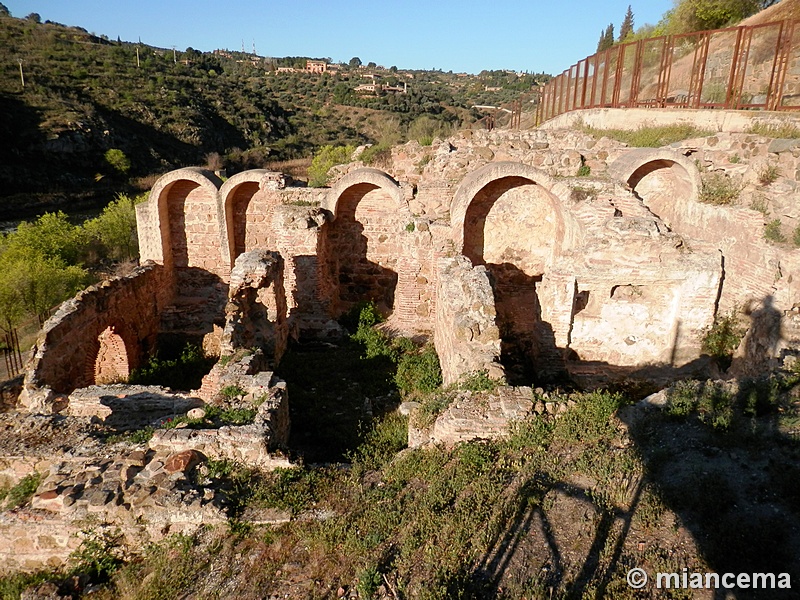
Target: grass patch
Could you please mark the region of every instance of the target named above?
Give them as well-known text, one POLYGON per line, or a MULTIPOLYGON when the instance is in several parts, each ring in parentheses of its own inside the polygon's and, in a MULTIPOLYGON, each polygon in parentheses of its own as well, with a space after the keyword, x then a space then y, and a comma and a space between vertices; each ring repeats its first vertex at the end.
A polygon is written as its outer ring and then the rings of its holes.
POLYGON ((650 147, 657 148, 688 139, 713 135, 713 131, 697 128, 688 124, 677 124, 662 126, 642 126, 633 131, 617 129, 601 129, 585 126, 581 127, 582 131, 597 138, 606 137, 622 142, 634 147, 650 147))
POLYGON ((799 225, 793 230, 792 240, 795 247, 800 247, 800 225, 799 225))
POLYGON ((800 128, 794 124, 786 121, 785 123, 777 124, 755 123, 746 129, 746 133, 754 134, 772 138, 793 139, 800 138, 800 128))
POLYGON ((781 228, 782 224, 780 219, 774 219, 765 224, 764 233, 764 239, 774 243, 782 243, 787 241, 786 237, 782 232, 781 228))
POLYGON ((728 205, 735 204, 738 199, 741 192, 741 186, 737 185, 731 178, 724 173, 714 172, 701 174, 702 184, 699 196, 699 201, 705 203, 716 205, 728 205))

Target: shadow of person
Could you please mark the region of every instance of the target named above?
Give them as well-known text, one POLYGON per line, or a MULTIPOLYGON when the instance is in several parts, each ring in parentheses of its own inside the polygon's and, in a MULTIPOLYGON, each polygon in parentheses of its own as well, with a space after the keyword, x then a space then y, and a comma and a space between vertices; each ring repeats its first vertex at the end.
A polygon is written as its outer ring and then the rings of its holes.
POLYGON ((752 303, 743 312, 750 317, 750 325, 731 366, 730 373, 736 376, 755 376, 777 366, 775 362, 782 338, 781 332, 782 316, 781 312, 775 308, 773 296, 768 295, 762 301, 758 307, 753 309, 752 303))

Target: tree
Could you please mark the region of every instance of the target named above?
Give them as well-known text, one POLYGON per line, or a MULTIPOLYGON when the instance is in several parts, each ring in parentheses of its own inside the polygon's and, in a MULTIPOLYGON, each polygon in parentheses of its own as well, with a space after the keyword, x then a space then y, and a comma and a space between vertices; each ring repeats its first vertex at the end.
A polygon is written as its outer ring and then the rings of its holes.
POLYGON ((377 66, 377 64, 373 61, 371 61, 367 64, 368 68, 376 68, 377 66))
POLYGON ((123 175, 127 174, 130 169, 131 165, 129 158, 120 150, 115 148, 107 150, 104 156, 106 162, 118 173, 123 175))
POLYGON ((34 12, 29 14, 25 17, 25 19, 33 22, 39 24, 41 23, 41 16, 37 13, 34 12))
POLYGON ((758 12, 764 5, 764 0, 680 0, 675 7, 665 15, 667 33, 678 34, 705 30, 716 29, 732 25, 758 12))
POLYGON ((620 28, 618 42, 624 42, 629 35, 633 33, 634 27, 634 17, 631 5, 629 5, 626 13, 620 28))
POLYGON ((11 16, 9 9, 2 3, 0 3, 0 17, 7 17, 11 16))
POLYGON ((16 231, 6 237, 3 255, 7 254, 15 260, 32 252, 46 259, 56 259, 66 264, 79 264, 85 251, 87 239, 85 233, 81 228, 70 223, 63 211, 56 213, 46 213, 33 223, 25 222, 20 223, 16 231))
POLYGON ((350 59, 349 63, 348 63, 351 68, 356 68, 360 67, 363 63, 359 57, 354 57, 350 59))
POLYGON ((609 24, 607 28, 602 32, 599 40, 597 48, 597 52, 603 51, 613 46, 614 42, 614 28, 613 24, 609 24))
POLYGON ((328 172, 333 166, 346 163, 350 161, 355 148, 349 145, 345 146, 337 146, 325 145, 314 156, 311 164, 308 169, 309 182, 309 186, 314 187, 322 187, 326 185, 328 181, 328 172))
POLYGON ((144 200, 144 195, 135 198, 131 198, 124 194, 120 194, 109 203, 98 217, 86 222, 84 226, 88 234, 102 246, 104 255, 115 260, 130 260, 138 256, 138 244, 136 224, 135 203, 144 200))

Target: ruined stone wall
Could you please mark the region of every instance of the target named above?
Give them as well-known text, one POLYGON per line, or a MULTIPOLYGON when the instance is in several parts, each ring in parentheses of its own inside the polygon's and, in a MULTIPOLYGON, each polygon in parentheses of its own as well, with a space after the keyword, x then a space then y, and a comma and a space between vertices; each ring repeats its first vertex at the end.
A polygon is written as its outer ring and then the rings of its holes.
MULTIPOLYGON (((716 312, 772 296, 784 313, 798 303, 796 286, 788 280, 792 254, 763 240, 765 215, 748 207, 756 200, 767 197, 769 218, 780 216, 787 234, 800 222, 796 200, 800 145, 743 134, 723 134, 686 141, 656 151, 631 149, 618 142, 573 130, 545 129, 520 131, 468 131, 426 147, 413 142, 394 148, 382 171, 356 162, 335 168, 330 190, 294 188, 278 174, 254 170, 234 176, 219 189, 216 204, 220 226, 186 233, 211 246, 215 230, 231 261, 242 251, 267 247, 282 254, 289 324, 295 336, 337 333, 333 320, 358 301, 374 299, 390 317, 389 326, 401 333, 432 332, 445 336, 437 306, 443 289, 437 260, 460 254, 487 268, 505 365, 517 354, 524 377, 558 372, 569 359, 630 366, 644 362, 682 363, 698 356, 701 334, 716 312), (716 207, 697 202, 706 172, 722 171, 743 185, 739 205, 716 207), (758 180, 767 166, 779 169, 778 180, 765 185, 758 180)), ((205 196, 193 202, 213 221, 213 203, 205 196)), ((205 195, 211 188, 191 173, 183 176, 205 195)), ((142 226, 152 228, 154 210, 141 209, 142 226)), ((169 187, 164 198, 182 194, 175 174, 169 187)), ((165 222, 178 222, 179 217, 159 216, 165 222)), ((445 322, 451 308, 442 308, 445 322)), ((180 237, 176 230, 165 237, 180 237)))
POLYGON ((440 361, 444 384, 456 383, 463 374, 485 370, 492 378, 502 378, 505 372, 500 364, 500 333, 496 324, 494 300, 488 274, 484 266, 473 266, 466 257, 441 258, 437 264, 438 298, 436 315, 434 341, 440 361))
POLYGON ((38 390, 45 389, 57 394, 66 394, 79 387, 90 385, 101 379, 126 378, 129 370, 134 369, 155 345, 160 326, 161 313, 172 300, 174 287, 170 272, 160 265, 149 264, 138 268, 129 276, 114 278, 91 287, 64 303, 45 324, 34 347, 33 356, 27 368, 21 402, 31 410, 46 410, 54 398, 45 391, 43 396, 38 390))
POLYGON ((221 355, 231 356, 239 349, 260 348, 273 366, 278 363, 286 349, 288 337, 287 310, 283 274, 283 261, 279 254, 263 250, 253 250, 237 257, 230 279, 229 299, 225 310, 226 322, 222 335, 221 348, 221 355))

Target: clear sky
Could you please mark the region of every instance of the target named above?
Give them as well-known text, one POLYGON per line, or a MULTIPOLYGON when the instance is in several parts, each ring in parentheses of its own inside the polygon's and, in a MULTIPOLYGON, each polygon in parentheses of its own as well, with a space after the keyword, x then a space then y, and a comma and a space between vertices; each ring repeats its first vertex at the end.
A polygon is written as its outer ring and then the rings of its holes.
POLYGON ((672 4, 672 0, 647 0, 637 3, 626 0, 501 0, 496 2, 467 0, 230 0, 226 2, 205 0, 2 0, 14 17, 23 17, 35 11, 42 19, 82 27, 95 34, 158 46, 183 50, 190 46, 205 51, 222 48, 251 51, 254 43, 258 55, 328 57, 337 62, 346 62, 356 55, 366 62, 411 69, 437 69, 477 73, 484 69, 508 69, 556 74, 595 51, 601 31, 613 21, 616 33, 630 3, 636 26, 656 22, 672 4))

